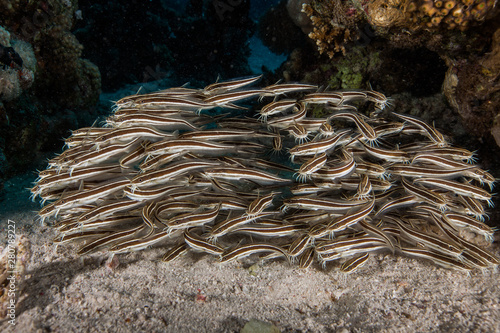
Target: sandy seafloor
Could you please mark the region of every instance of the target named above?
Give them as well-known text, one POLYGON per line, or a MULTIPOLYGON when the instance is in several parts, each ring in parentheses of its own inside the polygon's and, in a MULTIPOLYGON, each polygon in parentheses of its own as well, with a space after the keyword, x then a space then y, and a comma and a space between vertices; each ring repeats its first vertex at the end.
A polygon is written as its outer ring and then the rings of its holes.
MULTIPOLYGON (((331 264, 324 270, 317 266, 302 270, 282 260, 260 262, 255 256, 221 266, 212 256, 190 254, 168 264, 160 260, 165 250, 157 248, 118 256, 119 266, 113 269, 107 267, 108 254, 100 253, 80 257, 75 255, 73 245, 55 247, 52 243, 54 231, 37 223, 34 211, 39 206, 28 201, 20 189, 28 186, 35 176, 25 175, 6 181, 0 215, 3 244, 6 238, 5 224, 7 219, 15 221, 18 235, 23 234, 30 238, 33 254, 27 268, 23 294, 19 300, 14 327, 6 322, 0 324, 0 332, 238 332, 253 317, 273 324, 284 332, 500 332, 500 289, 497 272, 473 272, 470 277, 462 273, 439 268, 425 261, 392 256, 390 253, 374 255, 363 269, 350 275, 341 274, 335 264, 331 264)), ((490 250, 499 255, 498 234, 490 250)))

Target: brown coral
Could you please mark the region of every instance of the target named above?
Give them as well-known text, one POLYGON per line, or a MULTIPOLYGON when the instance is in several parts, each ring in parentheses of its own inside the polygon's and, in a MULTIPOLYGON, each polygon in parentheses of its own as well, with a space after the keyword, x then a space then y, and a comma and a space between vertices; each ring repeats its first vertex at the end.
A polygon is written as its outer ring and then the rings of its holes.
POLYGON ((337 53, 342 52, 345 56, 346 49, 344 44, 350 41, 356 41, 359 37, 358 28, 358 24, 363 18, 362 14, 357 10, 355 6, 348 2, 339 0, 327 1, 318 1, 314 0, 309 4, 303 4, 303 12, 309 16, 313 25, 313 31, 308 35, 311 39, 315 40, 320 54, 326 53, 331 58, 337 53))
POLYGON ((370 23, 375 26, 383 28, 398 27, 403 27, 410 30, 445 28, 465 30, 473 24, 484 21, 488 16, 494 7, 495 1, 491 0, 428 0, 377 0, 370 2, 368 8, 368 14, 370 23))
POLYGON ((370 2, 368 6, 369 19, 370 23, 374 26, 386 28, 396 26, 402 26, 407 18, 407 8, 410 3, 410 0, 376 0, 370 2))

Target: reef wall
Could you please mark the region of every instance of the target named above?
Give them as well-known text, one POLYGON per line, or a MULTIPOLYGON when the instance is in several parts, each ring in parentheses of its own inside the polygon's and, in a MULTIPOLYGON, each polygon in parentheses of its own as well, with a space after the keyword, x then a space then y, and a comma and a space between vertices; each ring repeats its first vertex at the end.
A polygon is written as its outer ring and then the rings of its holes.
POLYGON ((99 97, 101 86, 99 68, 81 56, 83 48, 71 31, 80 14, 76 0, 22 1, 0 1, 0 179, 17 171, 21 171, 36 164, 44 151, 53 151, 59 144, 61 138, 69 134, 68 129, 84 125, 97 117, 94 109, 99 97))

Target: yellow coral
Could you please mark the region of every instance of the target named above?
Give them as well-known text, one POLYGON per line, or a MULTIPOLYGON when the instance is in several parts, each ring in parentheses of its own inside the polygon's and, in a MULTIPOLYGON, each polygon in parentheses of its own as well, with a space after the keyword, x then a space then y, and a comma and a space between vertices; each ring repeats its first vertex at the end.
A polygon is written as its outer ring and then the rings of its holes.
POLYGON ((489 11, 494 8, 495 0, 490 0, 486 1, 482 0, 438 0, 434 1, 430 0, 375 0, 369 3, 368 17, 373 26, 384 28, 397 27, 403 27, 413 30, 417 30, 423 27, 436 29, 442 27, 450 29, 458 28, 464 30, 469 27, 471 23, 483 21, 486 17, 489 11))
POLYGON ((376 0, 369 3, 368 8, 370 23, 374 25, 374 26, 383 27, 401 26, 407 19, 406 12, 409 2, 408 0, 376 0))

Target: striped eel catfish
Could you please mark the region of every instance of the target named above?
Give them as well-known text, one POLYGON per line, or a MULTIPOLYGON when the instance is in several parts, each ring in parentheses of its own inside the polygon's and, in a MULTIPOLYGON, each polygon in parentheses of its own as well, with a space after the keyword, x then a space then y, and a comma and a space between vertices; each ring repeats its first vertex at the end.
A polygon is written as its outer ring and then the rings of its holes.
POLYGON ((54 226, 56 244, 78 243, 78 255, 101 251, 117 254, 154 248, 164 249, 163 261, 180 260, 182 254, 197 252, 210 256, 216 262, 253 261, 257 255, 263 260, 288 260, 304 269, 332 265, 344 273, 361 272, 363 266, 375 265, 376 260, 368 261, 372 252, 382 252, 388 255, 421 258, 442 267, 469 274, 471 270, 494 270, 500 261, 485 243, 493 241, 495 229, 484 222, 492 201, 495 178, 477 164, 473 153, 453 145, 452 140, 421 119, 401 113, 391 115, 389 98, 377 91, 319 91, 315 84, 284 82, 258 87, 262 75, 211 83, 204 88, 178 87, 125 97, 117 101, 104 127, 93 126, 75 130, 65 141, 65 151, 50 160, 47 169, 41 171, 31 191, 32 198, 41 198, 40 221, 54 226))

